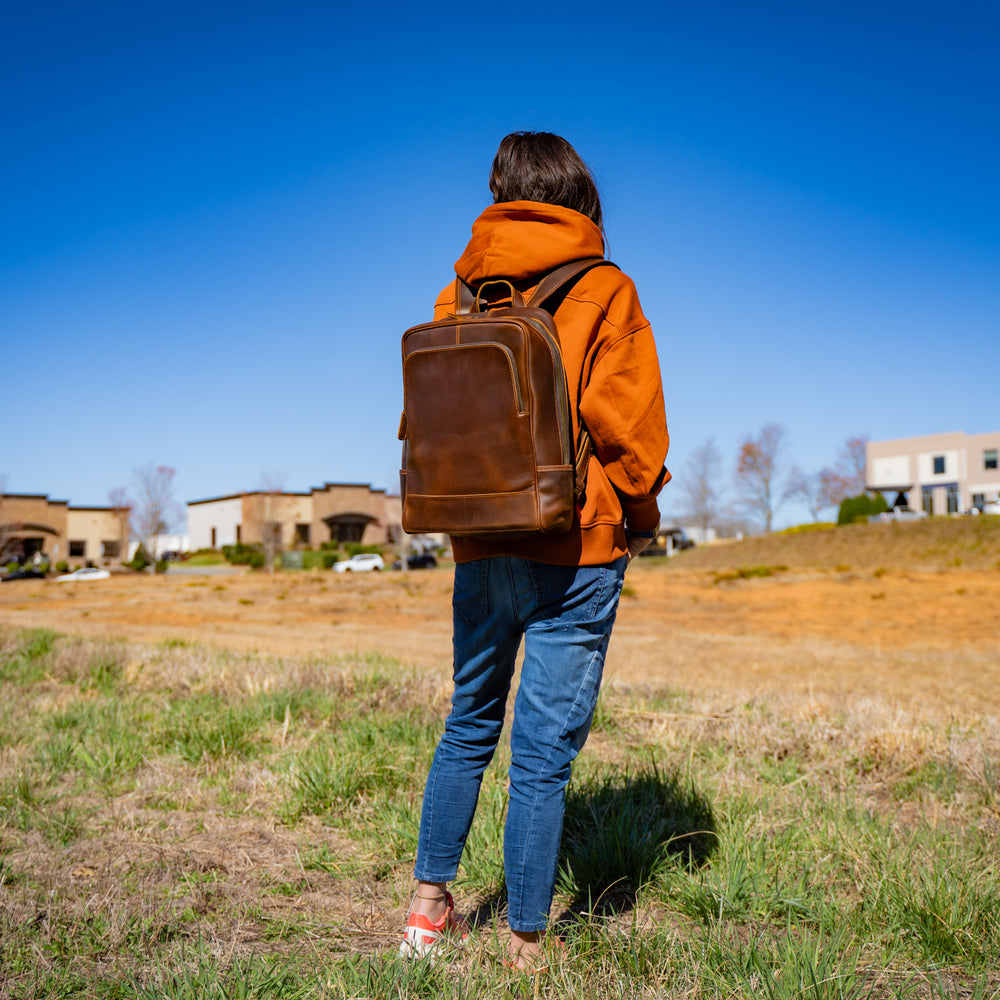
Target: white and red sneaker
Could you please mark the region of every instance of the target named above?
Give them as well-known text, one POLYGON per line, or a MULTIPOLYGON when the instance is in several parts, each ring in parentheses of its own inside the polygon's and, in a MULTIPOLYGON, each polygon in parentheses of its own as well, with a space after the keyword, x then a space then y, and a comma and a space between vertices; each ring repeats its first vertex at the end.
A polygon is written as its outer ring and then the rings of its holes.
POLYGON ((448 944, 461 947, 467 942, 469 928, 466 920, 455 914, 453 897, 449 892, 445 892, 447 911, 438 921, 434 922, 424 915, 411 912, 408 917, 399 951, 403 958, 422 958, 436 951, 441 944, 448 944))

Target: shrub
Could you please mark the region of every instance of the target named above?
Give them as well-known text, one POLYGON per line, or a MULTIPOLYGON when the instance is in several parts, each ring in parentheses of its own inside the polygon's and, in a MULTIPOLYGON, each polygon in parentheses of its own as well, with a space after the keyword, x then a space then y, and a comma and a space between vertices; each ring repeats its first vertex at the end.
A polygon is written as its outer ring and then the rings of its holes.
POLYGON ((306 570, 322 568, 329 569, 338 559, 337 552, 327 550, 318 552, 308 551, 303 552, 303 563, 302 568, 306 570))
POLYGON ((137 549, 131 561, 127 564, 134 570, 138 572, 144 571, 152 562, 152 561, 141 545, 137 549))
POLYGON ((65 560, 61 560, 56 563, 56 571, 59 573, 67 573, 69 568, 68 564, 65 560))
POLYGON ((240 543, 233 545, 222 546, 222 553, 229 563, 235 565, 250 565, 253 569, 264 565, 264 554, 258 547, 240 543), (255 560, 259 556, 259 562, 255 560))
POLYGON ((842 525, 866 522, 870 516, 884 512, 889 509, 884 497, 878 494, 874 497, 864 494, 858 496, 845 498, 841 503, 838 513, 837 525, 842 525))
POLYGON ((374 553, 381 554, 381 546, 377 545, 365 545, 358 543, 345 543, 344 548, 348 557, 364 553, 374 553))

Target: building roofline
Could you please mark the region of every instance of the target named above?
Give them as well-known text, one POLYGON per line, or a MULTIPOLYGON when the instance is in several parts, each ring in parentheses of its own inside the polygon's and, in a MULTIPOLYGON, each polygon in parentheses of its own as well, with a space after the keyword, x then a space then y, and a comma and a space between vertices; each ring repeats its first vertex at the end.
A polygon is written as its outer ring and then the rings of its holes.
POLYGON ((58 505, 68 505, 69 501, 65 500, 50 499, 48 494, 32 493, 20 493, 4 492, 0 494, 0 499, 42 500, 49 504, 58 505))
POLYGON ((222 501, 228 500, 241 499, 246 493, 236 493, 232 494, 219 496, 195 500, 190 500, 185 502, 185 506, 191 506, 222 501))
POLYGON ((321 487, 310 487, 310 493, 323 492, 333 487, 352 488, 362 488, 374 493, 385 493, 387 489, 373 487, 371 483, 353 482, 332 482, 326 481, 321 487))
MULTIPOLYGON (((877 439, 873 439, 869 440, 868 444, 887 444, 941 437, 953 437, 957 436, 964 437, 981 435, 970 435, 967 431, 955 430, 953 431, 945 431, 919 435, 911 435, 897 438, 877 439)), ((993 432, 984 432, 988 434, 993 432)))
POLYGON ((312 495, 308 492, 292 491, 281 491, 251 490, 232 494, 195 500, 190 500, 185 502, 185 506, 192 506, 210 503, 240 499, 246 497, 270 495, 284 497, 308 497, 312 495))

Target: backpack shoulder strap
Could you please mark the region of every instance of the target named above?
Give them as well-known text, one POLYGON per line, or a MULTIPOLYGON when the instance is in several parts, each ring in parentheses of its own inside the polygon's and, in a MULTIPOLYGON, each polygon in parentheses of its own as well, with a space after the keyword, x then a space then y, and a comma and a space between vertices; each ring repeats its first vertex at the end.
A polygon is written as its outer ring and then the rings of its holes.
POLYGON ((471 286, 470 286, 456 275, 455 282, 455 293, 456 315, 465 315, 470 313, 474 306, 475 300, 475 293, 471 286))
POLYGON ((526 304, 543 308, 549 299, 588 270, 603 265, 618 267, 607 259, 594 257, 570 262, 548 273, 538 285, 526 304))

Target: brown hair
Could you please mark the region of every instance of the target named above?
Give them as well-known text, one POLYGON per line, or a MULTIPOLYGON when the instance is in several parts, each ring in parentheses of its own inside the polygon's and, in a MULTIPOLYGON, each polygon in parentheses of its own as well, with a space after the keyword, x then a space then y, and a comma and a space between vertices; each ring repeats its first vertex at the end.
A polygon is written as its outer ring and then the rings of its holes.
POLYGON ((518 131, 507 135, 501 142, 492 165, 489 184, 495 202, 531 200, 570 208, 590 218, 599 228, 603 228, 601 204, 596 184, 589 169, 569 142, 554 133, 518 131))

